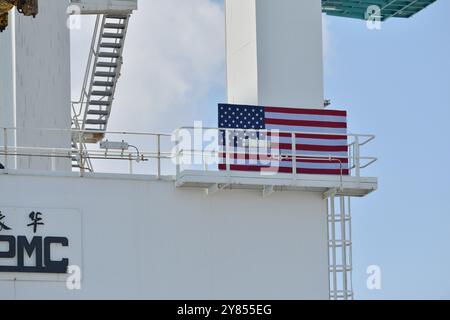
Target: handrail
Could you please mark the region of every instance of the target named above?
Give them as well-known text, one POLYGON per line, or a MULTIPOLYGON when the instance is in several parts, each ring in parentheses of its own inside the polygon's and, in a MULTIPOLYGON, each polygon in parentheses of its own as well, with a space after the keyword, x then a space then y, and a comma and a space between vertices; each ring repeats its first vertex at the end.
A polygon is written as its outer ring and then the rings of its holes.
MULTIPOLYGON (((8 131, 25 130, 29 132, 38 131, 58 134, 67 134, 84 136, 85 133, 96 133, 96 131, 76 129, 63 129, 49 128, 49 129, 6 127, 0 129, 0 135, 3 131, 3 146, 0 139, 0 157, 4 157, 3 165, 8 169, 8 158, 14 156, 27 157, 71 158, 75 153, 80 159, 80 163, 89 163, 93 160, 123 160, 145 162, 157 160, 156 170, 159 178, 161 176, 162 160, 172 160, 171 168, 175 168, 177 173, 181 172, 181 166, 188 165, 204 165, 203 171, 208 171, 210 165, 219 163, 220 154, 226 153, 225 159, 229 159, 229 155, 226 150, 221 150, 219 144, 215 150, 210 150, 200 149, 193 144, 189 147, 180 145, 180 130, 189 128, 200 129, 195 127, 185 127, 175 130, 172 134, 156 132, 98 131, 107 137, 119 135, 123 141, 127 137, 138 137, 152 143, 150 148, 140 148, 136 150, 108 150, 100 149, 94 145, 88 147, 84 144, 79 150, 68 148, 35 147, 25 146, 10 146, 8 140, 8 131), (184 163, 184 156, 201 155, 201 163, 184 163), (167 150, 162 149, 162 139, 166 139, 170 146, 167 150)), ((360 149, 376 138, 372 135, 348 134, 355 139, 349 146, 348 158, 354 162, 348 162, 348 169, 355 177, 361 177, 360 171, 367 168, 377 161, 377 157, 361 156, 360 149)), ((287 159, 306 160, 326 160, 332 162, 338 162, 342 180, 344 166, 339 156, 331 154, 315 155, 297 151, 292 153, 286 151, 279 154, 268 154, 271 161, 287 159)), ((241 131, 233 129, 205 128, 220 131, 241 131)), ((294 166, 292 174, 297 175, 296 166, 294 166)), ((293 137, 301 132, 291 133, 293 137)), ((249 132, 262 130, 242 130, 249 132)), ((292 138, 292 144, 297 141, 292 138)), ((218 171, 218 165, 214 170, 218 171)), ((345 168, 347 171, 347 162, 345 168)))
POLYGON ((52 128, 38 128, 16 127, 0 127, 0 131, 5 129, 9 131, 25 130, 28 131, 32 130, 35 131, 53 132, 70 133, 93 133, 112 134, 131 135, 152 136, 156 136, 158 135, 167 137, 171 137, 174 135, 169 133, 153 132, 148 132, 140 131, 142 132, 134 131, 113 131, 91 130, 64 129, 52 128))
MULTIPOLYGON (((87 108, 90 98, 87 89, 88 82, 92 83, 92 79, 93 75, 91 71, 95 69, 95 60, 97 60, 97 54, 99 49, 97 43, 97 51, 95 48, 95 44, 98 42, 97 39, 100 35, 99 30, 101 15, 97 15, 90 47, 89 49, 88 60, 86 66, 86 70, 81 91, 79 100, 71 103, 72 107, 73 114, 72 121, 76 129, 81 129, 84 124, 86 115, 83 121, 80 121, 79 118, 84 111, 86 113, 87 108), (75 107, 76 104, 79 104, 79 110, 77 111, 75 107), (95 57, 94 64, 92 61, 94 56, 95 57)), ((77 150, 82 151, 79 149, 86 149, 86 144, 80 140, 77 145, 77 150)), ((93 170, 93 166, 89 158, 87 160, 87 169, 92 172, 93 170)), ((79 161, 77 161, 81 169, 85 165, 79 161)))
POLYGON ((97 41, 97 36, 99 35, 98 30, 100 22, 101 15, 97 15, 90 47, 89 49, 88 60, 86 66, 86 70, 80 94, 80 97, 78 101, 72 101, 72 106, 74 113, 73 120, 77 125, 77 129, 79 126, 79 122, 78 118, 80 117, 83 110, 83 106, 88 101, 84 99, 88 94, 86 90, 86 87, 89 80, 89 77, 91 74, 90 70, 95 66, 92 63, 92 59, 96 54, 95 45, 97 41), (77 112, 74 106, 79 103, 80 105, 79 111, 77 112))
POLYGON ((96 21, 92 38, 88 57, 88 61, 86 66, 86 70, 83 83, 82 89, 80 95, 80 100, 71 102, 77 104, 82 102, 83 94, 86 93, 85 88, 87 84, 89 76, 92 63, 92 57, 94 53, 95 55, 95 49, 94 49, 97 37, 99 24, 101 15, 97 15, 96 17, 96 21))
MULTIPOLYGON (((100 50, 101 41, 97 41, 97 45, 95 51, 92 46, 91 49, 91 60, 93 56, 94 58, 93 65, 93 69, 91 70, 94 70, 98 60, 98 54, 100 50)), ((93 84, 93 79, 94 75, 90 72, 88 73, 92 75, 91 76, 89 86, 86 97, 86 106, 89 102, 91 97, 90 94, 92 92, 93 84)), ((99 38, 99 39, 104 30, 104 26, 106 18, 105 14, 102 18, 102 23, 100 28, 100 32, 98 34, 98 25, 96 25, 96 30, 95 28, 94 35, 97 40, 97 34, 99 38)), ((82 122, 82 129, 85 129, 86 122, 87 116, 87 106, 86 108, 85 106, 84 114, 82 122)), ((84 91, 86 88, 86 86, 84 86, 84 91)), ((98 19, 100 19, 100 16, 98 16, 98 19)))
MULTIPOLYGON (((356 134, 350 133, 348 134, 338 134, 350 138, 354 138, 352 142, 347 144, 348 149, 348 158, 354 162, 351 166, 350 162, 348 168, 350 172, 353 170, 356 177, 361 177, 361 169, 367 168, 378 160, 376 157, 362 157, 360 153, 360 149, 375 139, 375 135, 363 134, 356 134), (362 164, 362 160, 368 161, 362 164)), ((279 130, 275 130, 278 134, 289 134, 292 138, 292 154, 285 154, 296 160, 294 161, 302 160, 307 158, 311 159, 315 157, 310 154, 299 154, 296 149, 296 141, 297 135, 306 134, 328 136, 336 136, 335 133, 300 132, 292 132, 279 130)), ((243 132, 247 134, 255 133, 268 133, 273 132, 272 130, 250 129, 224 128, 185 126, 175 130, 173 134, 177 137, 179 136, 182 130, 217 130, 218 132, 222 131, 235 133, 243 132)), ((320 160, 326 160, 333 162, 334 155, 326 155, 319 156, 320 160)), ((293 170, 292 174, 297 175, 297 168, 293 164, 293 170)), ((342 162, 340 165, 341 181, 343 175, 342 162)), ((226 154, 226 160, 229 158, 227 154, 230 150, 221 151, 226 154)), ((226 161, 227 167, 226 171, 230 171, 230 164, 226 161)), ((179 148, 178 152, 185 153, 185 150, 180 150, 179 148)), ((230 135, 226 134, 225 139, 226 141, 230 135)), ((181 169, 177 167, 177 172, 181 172, 181 169)), ((228 146, 227 141, 224 145, 228 146)), ((195 151, 199 150, 190 150, 195 151)))

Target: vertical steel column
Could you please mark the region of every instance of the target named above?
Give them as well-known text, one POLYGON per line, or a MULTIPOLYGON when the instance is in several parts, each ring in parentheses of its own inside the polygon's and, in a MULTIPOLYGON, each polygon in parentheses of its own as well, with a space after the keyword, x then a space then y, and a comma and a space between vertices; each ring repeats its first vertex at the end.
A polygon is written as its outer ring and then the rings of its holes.
POLYGON ((5 128, 3 129, 4 151, 4 168, 7 169, 8 169, 8 135, 7 128, 5 128))
POLYGON ((337 288, 337 261, 336 238, 336 231, 335 208, 335 194, 331 195, 329 200, 330 204, 329 220, 331 224, 331 256, 332 254, 331 260, 332 264, 331 265, 332 281, 331 294, 333 299, 337 301, 337 293, 338 295, 337 288))
POLYGON ((157 154, 157 179, 160 180, 161 178, 161 136, 159 133, 157 136, 157 149, 158 147, 157 154))
MULTIPOLYGON (((232 133, 231 130, 226 130, 225 133, 225 145, 226 153, 225 157, 226 165, 226 170, 230 175, 231 169, 231 165, 230 161, 231 153, 231 145, 230 145, 232 137, 232 133)), ((234 159, 234 139, 233 141, 233 161, 234 159)))
POLYGON ((354 158, 353 158, 355 169, 355 175, 356 177, 360 177, 361 168, 360 155, 360 141, 359 136, 355 136, 353 155, 354 158))
POLYGON ((350 268, 348 275, 349 275, 349 289, 351 294, 351 299, 354 299, 353 284, 353 266, 352 247, 352 243, 353 245, 352 238, 352 227, 351 229, 352 224, 351 203, 351 197, 348 197, 347 217, 348 229, 348 238, 349 244, 348 261, 350 268))
MULTIPOLYGON (((292 141, 292 163, 294 178, 297 174, 297 162, 296 137, 296 133, 292 133, 292 137, 291 135, 292 141)), ((283 159, 280 159, 280 163, 281 161, 283 159)))
POLYGON ((348 273, 347 266, 347 251, 346 228, 346 224, 345 203, 345 199, 342 195, 339 199, 340 201, 340 216, 341 238, 341 255, 342 265, 343 295, 344 300, 348 300, 348 284, 347 271, 348 273))

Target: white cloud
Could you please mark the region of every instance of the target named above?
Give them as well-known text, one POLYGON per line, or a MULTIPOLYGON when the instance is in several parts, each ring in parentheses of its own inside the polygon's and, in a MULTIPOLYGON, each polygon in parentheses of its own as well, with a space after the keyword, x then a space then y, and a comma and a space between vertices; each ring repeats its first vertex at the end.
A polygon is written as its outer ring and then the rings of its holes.
POLYGON ((323 27, 323 48, 324 60, 327 61, 333 54, 333 48, 331 35, 331 31, 330 22, 326 15, 323 15, 322 23, 323 27))
POLYGON ((329 36, 329 23, 327 17, 324 15, 322 15, 322 20, 323 38, 323 43, 324 53, 328 52, 330 43, 328 42, 330 41, 329 36))
POLYGON ((335 66, 335 62, 337 53, 336 50, 336 46, 332 25, 332 20, 324 14, 323 17, 323 51, 324 61, 323 59, 324 67, 324 75, 326 80, 330 76, 334 74, 335 66))
MULTIPOLYGON (((224 15, 222 5, 210 0, 146 0, 139 2, 139 10, 131 16, 124 54, 124 64, 118 86, 109 129, 114 130, 170 131, 181 125, 191 125, 195 119, 202 119, 202 111, 195 107, 200 100, 205 97, 211 89, 217 86, 224 86, 225 81, 224 70, 224 15)), ((73 89, 78 94, 84 71, 84 67, 92 29, 92 19, 83 18, 83 30, 72 32, 72 55, 73 89)))

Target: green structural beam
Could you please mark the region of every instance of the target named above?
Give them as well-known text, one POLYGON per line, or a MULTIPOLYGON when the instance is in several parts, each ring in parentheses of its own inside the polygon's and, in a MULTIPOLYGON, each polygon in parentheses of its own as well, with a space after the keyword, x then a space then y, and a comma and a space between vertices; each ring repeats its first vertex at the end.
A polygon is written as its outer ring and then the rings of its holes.
POLYGON ((380 12, 380 19, 383 21, 392 17, 401 18, 409 18, 437 0, 322 0, 322 4, 323 12, 329 15, 360 19, 366 19, 366 14, 371 6, 376 6, 381 9, 380 12))

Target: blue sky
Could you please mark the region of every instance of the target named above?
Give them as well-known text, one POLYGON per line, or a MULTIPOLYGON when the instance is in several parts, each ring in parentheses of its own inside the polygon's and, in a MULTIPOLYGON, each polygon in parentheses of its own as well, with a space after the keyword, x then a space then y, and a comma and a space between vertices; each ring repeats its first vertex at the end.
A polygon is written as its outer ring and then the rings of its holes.
POLYGON ((450 109, 450 21, 447 17, 450 7, 450 1, 438 0, 435 4, 409 20, 393 19, 385 23, 381 31, 369 31, 359 22, 333 18, 328 19, 328 28, 330 32, 331 51, 327 57, 325 74, 326 96, 333 100, 335 106, 348 108, 352 131, 374 133, 378 138, 370 151, 380 159, 378 164, 367 173, 380 177, 380 190, 366 199, 354 201, 353 216, 355 270, 354 283, 358 298, 413 298, 450 298, 450 205, 448 201, 450 194, 450 167, 449 129, 450 109), (379 265, 382 269, 383 289, 377 292, 367 290, 365 284, 365 267, 371 264, 379 265))
MULTIPOLYGON (((325 62, 325 96, 333 101, 333 108, 344 108, 348 110, 350 127, 353 133, 369 133, 377 135, 377 140, 366 152, 379 158, 379 162, 365 174, 379 177, 380 190, 366 198, 353 200, 354 274, 354 285, 357 299, 413 299, 450 298, 450 132, 450 20, 447 16, 450 11, 450 1, 439 0, 429 8, 410 19, 392 19, 383 24, 381 31, 369 31, 362 21, 330 17, 326 18, 328 41, 325 62), (366 287, 366 267, 376 264, 382 268, 382 291, 369 291, 366 287)), ((205 103, 212 104, 225 100, 224 91, 213 89, 205 103)))
MULTIPOLYGON (((392 19, 383 24, 381 31, 369 31, 363 21, 326 17, 325 96, 333 101, 332 108, 349 110, 349 127, 353 133, 368 133, 377 135, 377 139, 364 153, 379 157, 379 162, 364 174, 379 177, 379 190, 366 198, 353 201, 354 285, 357 299, 389 299, 450 298, 450 146, 449 141, 450 99, 450 20, 447 16, 450 11, 450 0, 440 0, 411 19, 392 19), (369 291, 366 287, 366 270, 369 265, 380 265, 382 272, 382 291, 369 291)), ((225 64, 223 0, 154 0, 140 2, 140 10, 133 15, 125 55, 125 62, 115 104, 126 108, 115 108, 111 121, 110 130, 155 131, 170 132, 178 126, 192 125, 195 120, 204 119, 205 125, 216 126, 217 103, 225 101, 225 64)), ((74 92, 78 92, 84 69, 78 66, 85 58, 91 33, 90 27, 72 33, 72 63, 74 92)))

